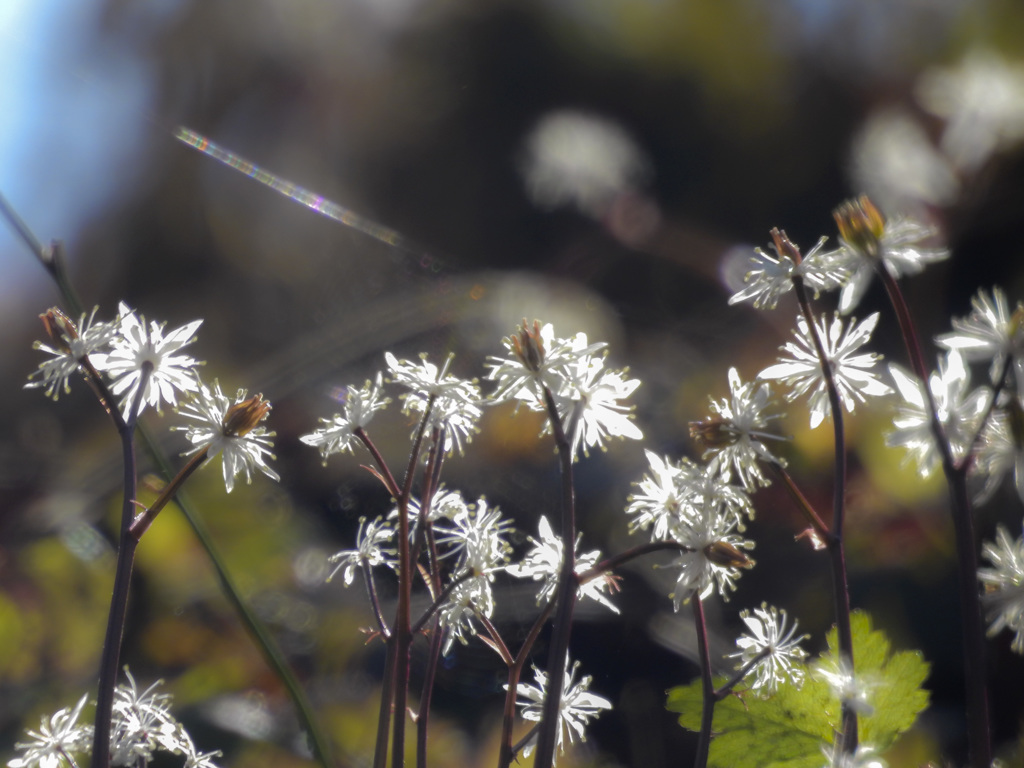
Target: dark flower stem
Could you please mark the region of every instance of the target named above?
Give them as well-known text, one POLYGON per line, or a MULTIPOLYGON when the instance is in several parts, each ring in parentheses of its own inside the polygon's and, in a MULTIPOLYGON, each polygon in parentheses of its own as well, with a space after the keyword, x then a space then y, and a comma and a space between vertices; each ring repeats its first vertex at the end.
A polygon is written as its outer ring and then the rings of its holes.
MULTIPOLYGON (((792 279, 798 300, 820 363, 829 401, 833 425, 834 441, 833 514, 829 534, 825 540, 832 570, 834 608, 836 619, 837 637, 840 654, 849 664, 851 671, 855 669, 850 611, 849 583, 845 560, 844 535, 845 501, 847 470, 843 408, 835 381, 833 363, 826 354, 816 326, 815 319, 802 278, 798 276, 792 279)), ((854 755, 858 742, 858 727, 857 714, 850 701, 841 701, 842 749, 845 754, 854 755)))
POLYGON ((91 762, 92 768, 108 768, 110 761, 110 744, 113 703, 121 652, 135 554, 138 541, 128 533, 135 514, 135 501, 137 493, 137 467, 134 435, 137 418, 152 369, 152 363, 145 363, 141 370, 138 388, 127 419, 122 420, 119 413, 115 421, 122 443, 123 473, 123 495, 114 584, 100 665, 91 762))
POLYGON ((967 490, 966 476, 971 454, 957 465, 939 417, 935 401, 929 385, 929 371, 925 364, 920 341, 908 307, 897 282, 884 268, 878 268, 879 273, 896 314, 909 358, 923 389, 929 409, 932 435, 941 456, 943 470, 949 490, 958 564, 958 581, 964 645, 969 750, 972 768, 989 768, 992 761, 991 731, 986 673, 986 649, 977 576, 978 570, 976 536, 973 523, 972 508, 967 490))
POLYGON ((714 707, 718 700, 713 682, 706 622, 701 597, 696 593, 691 599, 698 645, 702 685, 702 711, 698 745, 693 768, 706 768, 709 754, 712 731, 714 707))
POLYGON ((556 593, 556 611, 547 666, 548 684, 542 710, 534 768, 552 768, 560 723, 560 706, 564 683, 566 661, 577 589, 575 574, 575 499, 572 450, 564 431, 552 393, 545 386, 544 398, 560 461, 562 485, 561 519, 561 536, 563 556, 556 593))

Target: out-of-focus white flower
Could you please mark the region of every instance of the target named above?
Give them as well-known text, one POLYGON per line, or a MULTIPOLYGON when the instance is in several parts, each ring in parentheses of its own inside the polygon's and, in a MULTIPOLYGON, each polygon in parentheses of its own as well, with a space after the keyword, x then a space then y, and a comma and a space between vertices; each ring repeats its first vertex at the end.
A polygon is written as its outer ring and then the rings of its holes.
POLYGON ((869 716, 875 711, 870 702, 870 695, 874 684, 860 676, 855 675, 848 659, 842 658, 838 661, 833 658, 822 662, 814 668, 813 675, 828 684, 834 696, 839 700, 842 705, 847 705, 860 716, 869 716))
POLYGON ((703 420, 689 423, 690 435, 704 448, 703 459, 711 459, 712 470, 719 472, 724 481, 729 482, 734 472, 748 493, 759 486, 768 486, 770 482, 761 469, 759 462, 774 463, 785 467, 785 461, 774 456, 765 444, 764 440, 783 440, 780 436, 767 432, 769 421, 779 418, 780 414, 765 413, 772 403, 770 385, 766 382, 742 382, 736 369, 732 367, 728 373, 730 397, 719 401, 711 399, 711 409, 716 416, 703 420))
POLYGON ((607 119, 577 111, 563 110, 547 114, 538 123, 527 140, 521 170, 528 194, 533 202, 541 208, 551 209, 564 205, 572 205, 591 218, 601 219, 613 201, 621 194, 635 190, 650 177, 650 166, 645 156, 621 126, 607 119))
POLYGON ((971 300, 972 309, 968 317, 952 319, 954 332, 937 336, 936 342, 947 349, 958 351, 969 362, 990 361, 990 379, 994 386, 1008 356, 1013 356, 1017 378, 1018 392, 1024 392, 1024 304, 1019 303, 1012 313, 1002 288, 994 287, 990 294, 981 289, 971 300))
POLYGON ((27 730, 26 734, 32 741, 17 742, 14 748, 22 754, 7 763, 8 768, 59 768, 66 765, 69 757, 90 751, 93 734, 93 726, 77 723, 89 696, 84 694, 74 707, 61 709, 48 717, 44 716, 41 720, 39 731, 27 730))
POLYGON ((490 573, 475 573, 464 579, 452 589, 443 605, 438 610, 439 621, 446 634, 442 652, 447 655, 454 640, 467 645, 467 638, 476 634, 476 621, 478 616, 489 618, 493 615, 495 605, 490 573))
POLYGON ((194 392, 200 387, 193 369, 201 363, 188 355, 177 354, 179 350, 196 340, 195 332, 203 322, 197 319, 164 335, 165 323, 150 322, 147 326, 145 317, 137 314, 122 302, 119 306, 117 334, 112 341, 112 350, 102 362, 102 369, 114 379, 111 388, 112 395, 121 396, 122 413, 127 416, 141 384, 143 367, 148 364, 152 368, 141 397, 139 413, 148 405, 160 412, 164 401, 175 406, 177 399, 176 392, 194 392))
MULTIPOLYGON (((874 313, 858 325, 852 318, 844 333, 843 322, 836 314, 829 325, 823 317, 815 321, 815 326, 826 357, 824 363, 829 366, 842 403, 848 412, 853 412, 856 401, 865 402, 868 396, 880 396, 888 394, 893 390, 874 375, 873 369, 881 356, 870 352, 855 354, 863 346, 868 343, 879 318, 879 313, 874 313)), ((823 370, 807 323, 803 315, 798 315, 795 341, 788 342, 781 348, 789 355, 780 357, 780 362, 762 371, 758 378, 783 380, 791 389, 786 398, 791 401, 810 392, 810 427, 815 429, 826 417, 832 415, 823 370)))
POLYGON ((887 763, 879 757, 875 748, 869 745, 860 744, 852 754, 843 752, 839 744, 834 745, 826 745, 821 748, 827 760, 823 768, 887 768, 887 763))
POLYGON ((992 52, 976 50, 970 53, 957 65, 946 68, 933 68, 922 75, 917 86, 917 97, 925 109, 946 120, 941 142, 944 153, 960 168, 966 171, 975 171, 992 155, 1015 145, 1024 139, 1024 64, 1010 61, 992 52))
POLYGON ((946 259, 949 255, 949 249, 922 245, 936 235, 936 229, 908 218, 894 218, 887 220, 865 195, 857 200, 844 202, 833 213, 840 232, 840 248, 820 257, 834 263, 845 263, 851 275, 843 284, 839 304, 839 313, 846 315, 855 308, 865 293, 879 264, 894 278, 921 273, 926 265, 946 259))
POLYGON ((681 522, 671 529, 671 538, 689 550, 681 552, 666 568, 677 568, 679 572, 671 597, 676 613, 696 593, 702 600, 716 590, 723 600, 729 600, 729 592, 736 590, 736 581, 741 574, 741 569, 750 569, 755 563, 741 551, 752 549, 755 543, 734 534, 735 519, 725 517, 717 509, 706 509, 704 513, 681 522))
MULTIPOLYGON (((969 375, 961 355, 955 351, 949 351, 939 362, 939 371, 930 375, 929 386, 937 408, 938 417, 955 460, 962 459, 970 447, 993 393, 986 387, 979 387, 968 395, 969 375)), ((914 460, 922 477, 929 475, 940 462, 941 458, 932 434, 930 409, 921 382, 898 366, 890 364, 889 369, 902 400, 893 419, 895 429, 887 437, 887 445, 904 447, 907 451, 907 460, 914 460)))
POLYGON ((335 565, 326 579, 329 583, 339 570, 344 569, 343 578, 345 586, 350 586, 353 582, 356 570, 364 564, 371 567, 383 564, 393 568, 398 550, 384 545, 391 542, 395 535, 395 530, 380 517, 366 525, 366 517, 361 517, 356 539, 356 549, 339 551, 328 558, 328 562, 335 565))
POLYGON ((1024 429, 1024 406, 1019 395, 1015 394, 1008 398, 1006 403, 992 411, 984 427, 974 459, 969 469, 972 477, 983 479, 982 488, 975 494, 974 503, 980 505, 989 500, 1002 482, 1008 471, 1013 471, 1016 491, 1019 497, 1024 501, 1024 429))
MULTIPOLYGON (((529 538, 534 547, 526 554, 521 562, 508 566, 505 571, 518 578, 526 578, 542 582, 540 590, 537 595, 537 604, 542 605, 554 597, 557 587, 563 559, 563 545, 560 537, 555 536, 546 517, 542 515, 538 524, 540 540, 529 538)), ((579 586, 577 593, 579 599, 587 597, 595 600, 616 613, 620 611, 604 595, 604 590, 614 588, 615 583, 611 574, 605 574, 579 586)), ((595 550, 575 557, 575 572, 578 576, 588 571, 600 561, 600 551, 595 550)), ((582 536, 577 537, 577 547, 582 536)))
POLYGON ((251 483, 253 469, 257 469, 272 480, 280 481, 279 475, 267 465, 266 458, 275 458, 271 451, 273 445, 270 438, 276 435, 257 425, 267 417, 272 406, 258 394, 249 399, 244 389, 239 389, 233 402, 222 393, 219 382, 215 381, 212 390, 202 384, 177 411, 183 416, 198 423, 192 425, 171 427, 175 430, 186 432, 186 437, 194 447, 182 455, 191 455, 207 449, 207 462, 221 453, 224 482, 228 493, 232 492, 236 475, 243 473, 247 483, 251 483))
POLYGON ((330 419, 321 419, 321 427, 312 433, 301 437, 301 442, 319 449, 325 464, 331 454, 345 452, 354 452, 354 445, 359 442, 354 430, 367 427, 376 412, 385 408, 390 401, 382 392, 382 374, 378 373, 374 382, 367 380, 362 388, 347 387, 343 398, 344 414, 336 414, 330 419))
POLYGON ((738 653, 730 654, 731 658, 739 658, 738 670, 760 657, 751 671, 754 676, 750 688, 761 695, 771 695, 782 682, 788 681, 799 687, 804 678, 803 660, 809 655, 799 646, 802 641, 810 637, 806 634, 797 636, 798 622, 794 621, 792 626, 787 627, 787 612, 764 603, 752 612, 745 610, 739 615, 751 632, 737 638, 738 653))
POLYGON ((447 452, 458 450, 461 455, 465 443, 471 439, 471 434, 477 430, 476 424, 482 413, 480 406, 482 398, 479 388, 475 381, 468 381, 449 375, 448 369, 454 356, 449 356, 441 369, 429 362, 424 353, 419 364, 406 360, 400 360, 388 351, 385 355, 392 381, 408 388, 409 392, 401 396, 404 413, 424 413, 430 405, 427 429, 440 429, 446 437, 445 447, 447 452))
POLYGON ((748 270, 744 276, 746 287, 731 296, 728 302, 731 305, 752 299, 755 307, 759 309, 775 309, 781 296, 794 289, 794 279, 800 277, 806 286, 817 295, 821 292, 833 290, 839 287, 849 278, 851 271, 847 260, 834 258, 835 252, 821 251, 827 239, 822 237, 812 249, 797 263, 787 254, 781 253, 775 244, 770 245, 774 256, 756 247, 749 261, 748 270))
POLYGON ((986 542, 981 553, 991 562, 991 567, 978 569, 978 577, 985 589, 983 600, 991 622, 988 632, 989 636, 993 636, 1005 628, 1015 632, 1011 647, 1014 652, 1024 655, 1024 538, 1012 540, 1006 529, 1000 525, 997 529, 995 542, 986 542))
POLYGON ((97 307, 88 315, 82 314, 77 325, 57 308, 52 308, 40 316, 54 347, 37 341, 33 343, 33 348, 49 353, 54 358, 44 361, 30 376, 26 388, 45 387, 46 396, 57 399, 62 389, 66 395, 70 390, 70 377, 79 370, 81 360, 88 356, 93 366, 98 370, 103 367, 106 357, 103 351, 116 334, 116 323, 94 322, 97 307))
POLYGON ((512 530, 512 521, 502 517, 499 507, 490 507, 482 496, 475 504, 469 505, 442 501, 441 507, 452 516, 447 518, 437 517, 439 521, 434 528, 437 543, 446 547, 441 557, 458 556, 456 574, 469 571, 475 574, 485 574, 504 567, 512 549, 504 537, 512 530))
MULTIPOLYGON (((574 736, 585 742, 585 727, 591 718, 598 716, 601 710, 612 709, 611 701, 588 691, 593 678, 587 675, 576 681, 576 676, 579 666, 578 661, 570 666, 567 656, 562 695, 559 707, 559 725, 556 740, 556 755, 564 752, 566 741, 573 744, 574 736)), ((547 673, 534 667, 536 685, 518 683, 516 691, 518 696, 517 705, 522 707, 521 716, 526 720, 539 723, 543 716, 543 707, 548 681, 547 673)), ((525 758, 531 754, 536 743, 530 743, 523 751, 525 758)))
POLYGON ((890 107, 871 113, 853 140, 850 165, 855 188, 865 190, 885 208, 918 210, 923 204, 942 206, 954 202, 959 192, 959 181, 946 159, 933 145, 924 129, 906 109, 890 107))

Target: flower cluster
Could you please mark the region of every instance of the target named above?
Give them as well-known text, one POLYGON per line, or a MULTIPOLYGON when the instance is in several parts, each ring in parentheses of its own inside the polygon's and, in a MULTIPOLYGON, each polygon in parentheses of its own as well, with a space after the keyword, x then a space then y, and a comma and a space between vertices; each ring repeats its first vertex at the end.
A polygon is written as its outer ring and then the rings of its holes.
POLYGON ((166 323, 149 322, 122 301, 115 321, 95 321, 96 309, 75 323, 56 307, 40 315, 52 346, 38 342, 33 346, 53 356, 29 376, 28 388, 43 387, 47 395, 56 399, 61 391, 70 392, 70 378, 81 371, 101 392, 120 397, 119 407, 123 421, 140 415, 148 405, 159 413, 164 403, 177 406, 180 414, 192 423, 171 428, 185 433, 193 447, 183 455, 201 454, 207 461, 221 454, 226 491, 232 491, 236 475, 243 474, 250 483, 254 468, 275 481, 280 477, 268 466, 274 433, 258 425, 268 417, 271 407, 259 394, 247 399, 245 390, 239 390, 233 402, 223 394, 217 381, 211 389, 201 382, 197 369, 202 363, 180 351, 195 341, 200 319, 165 333, 166 323), (178 407, 178 395, 186 397, 178 407))
MULTIPOLYGON (((126 671, 128 683, 119 685, 115 691, 110 747, 110 765, 143 768, 151 763, 156 753, 164 752, 183 757, 185 768, 217 768, 213 760, 220 752, 201 753, 184 727, 170 712, 171 696, 158 691, 159 681, 141 692, 131 674, 126 671)), ((49 717, 43 717, 39 731, 27 730, 31 741, 16 743, 15 748, 22 754, 7 763, 8 768, 54 768, 67 764, 74 765, 73 756, 88 753, 92 746, 93 732, 92 726, 78 722, 88 697, 83 696, 73 708, 60 710, 49 717)))

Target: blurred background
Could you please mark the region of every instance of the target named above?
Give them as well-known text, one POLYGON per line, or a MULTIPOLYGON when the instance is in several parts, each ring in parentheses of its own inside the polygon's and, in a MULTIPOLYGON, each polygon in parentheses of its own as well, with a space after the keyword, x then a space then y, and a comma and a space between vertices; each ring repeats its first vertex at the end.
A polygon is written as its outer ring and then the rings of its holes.
MULTIPOLYGON (((551 320, 560 336, 582 331, 610 343, 612 363, 644 381, 634 400, 645 445, 617 443, 578 466, 583 551, 629 547, 623 506, 647 466, 643 451, 695 458, 686 423, 707 414, 708 396, 723 397, 730 365, 748 380, 769 363, 793 321, 794 305, 763 313, 725 303, 741 282, 747 255, 777 225, 806 249, 834 230, 830 210, 847 197, 867 191, 885 211, 911 213, 939 227, 954 255, 905 287, 926 339, 966 312, 975 288, 1001 284, 1014 302, 1024 296, 1024 50, 1024 7, 1014 0, 526 0, 486 2, 402 0, 15 0, 0 4, 0 190, 43 241, 62 238, 82 301, 109 319, 121 300, 171 327, 204 318, 193 354, 205 360, 204 378, 262 393, 272 401, 279 486, 262 477, 226 496, 217 467, 198 474, 189 489, 236 579, 303 679, 344 765, 367 765, 372 748, 382 651, 358 630, 373 623, 361 589, 325 582, 328 554, 351 547, 359 519, 386 511, 388 497, 352 457, 333 457, 327 466, 297 439, 339 408, 338 392, 382 369, 385 349, 402 356, 456 354, 454 373, 474 377, 522 317, 551 320), (318 214, 174 139, 182 126, 389 229, 382 238, 318 214)), ((0 755, 46 713, 71 704, 95 683, 113 569, 120 459, 116 434, 83 384, 55 404, 22 384, 40 361, 38 316, 60 297, 9 226, 0 235, 0 755)), ((202 750, 224 749, 224 765, 308 765, 291 704, 223 596, 201 549, 176 509, 166 511, 140 546, 124 656, 140 683, 162 678, 202 750)), ((965 756, 961 659, 951 534, 942 482, 922 483, 884 443, 885 408, 850 422, 849 551, 854 606, 868 610, 898 648, 920 648, 932 666, 930 708, 889 757, 890 765, 961 764, 965 756)), ((595 691, 614 703, 564 765, 685 765, 694 742, 664 709, 664 691, 696 677, 690 613, 672 614, 664 573, 644 567, 623 573, 622 616, 582 610, 571 645, 595 691)), ((717 648, 727 652, 740 628, 737 612, 769 600, 796 615, 818 651, 831 621, 827 562, 793 537, 802 527, 785 494, 773 487, 755 496, 758 568, 729 602, 710 609, 717 648)), ((557 465, 538 422, 489 412, 466 455, 447 464, 446 485, 501 506, 525 535, 558 509, 557 465)), ((477 766, 493 761, 504 676, 499 659, 479 642, 453 648, 438 679, 435 765, 477 766)), ((1004 633, 989 644, 999 754, 1018 766, 1024 666, 1004 633)), ((809 430, 800 404, 784 422, 792 471, 824 509, 830 493, 831 436, 809 430)), ((533 617, 533 590, 501 583, 496 621, 515 642, 533 617)), ((977 514, 980 537, 991 540, 997 522, 1019 531, 1021 505, 1009 486, 977 514)), ((374 438, 395 465, 403 463, 410 426, 395 408, 374 422, 374 438)), ((902 363, 894 322, 875 287, 857 314, 883 309, 875 346, 902 363)), ((168 413, 149 417, 172 455, 186 448, 168 413)))

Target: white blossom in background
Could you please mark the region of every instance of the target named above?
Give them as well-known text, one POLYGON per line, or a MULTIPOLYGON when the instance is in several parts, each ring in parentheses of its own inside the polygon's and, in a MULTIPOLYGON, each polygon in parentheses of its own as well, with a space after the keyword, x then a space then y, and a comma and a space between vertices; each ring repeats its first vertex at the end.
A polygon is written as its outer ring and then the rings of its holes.
MULTIPOLYGON (((128 682, 115 688, 112 712, 110 765, 147 768, 158 752, 166 752, 184 758, 183 768, 218 768, 212 759, 221 755, 219 751, 204 753, 197 749, 191 737, 170 711, 171 695, 158 691, 159 681, 141 692, 131 674, 126 671, 128 682)), ((14 745, 22 755, 7 762, 8 768, 58 768, 76 763, 69 761, 73 755, 88 753, 92 746, 93 728, 88 725, 78 725, 77 721, 88 697, 83 696, 74 708, 61 710, 48 719, 44 717, 40 731, 27 731, 33 741, 14 745)))
MULTIPOLYGON (((537 604, 542 605, 554 598, 556 592, 563 559, 563 546, 561 538, 555 535, 546 516, 541 516, 538 524, 540 540, 528 537, 533 547, 520 562, 507 567, 505 571, 518 578, 530 579, 541 582, 541 587, 537 595, 537 604)), ((580 585, 577 594, 579 599, 588 598, 595 600, 618 614, 620 610, 605 597, 604 591, 615 589, 616 584, 612 575, 606 573, 580 585)), ((587 572, 600 561, 600 551, 596 550, 583 554, 577 554, 575 561, 575 573, 579 575, 587 572)), ((583 535, 577 536, 577 547, 583 535)))
POLYGON ((419 363, 406 360, 400 360, 388 351, 385 356, 392 382, 408 388, 409 392, 401 396, 404 413, 422 415, 430 406, 430 413, 426 427, 427 431, 437 428, 444 433, 446 452, 450 453, 456 450, 461 454, 465 444, 477 430, 476 424, 482 413, 481 409, 482 395, 476 382, 460 379, 447 373, 454 356, 449 355, 441 369, 427 360, 427 356, 423 354, 419 363))
MULTIPOLYGON (((588 675, 576 680, 579 663, 570 664, 567 656, 563 687, 559 708, 559 725, 556 740, 556 755, 564 752, 567 740, 571 745, 578 736, 580 741, 585 741, 585 728, 590 719, 599 715, 601 710, 612 709, 611 701, 588 691, 593 678, 588 675)), ((548 681, 547 673, 534 667, 535 685, 520 682, 516 687, 517 703, 522 709, 520 714, 525 720, 539 723, 543 716, 543 707, 548 681)), ((535 739, 523 749, 523 757, 529 757, 535 745, 535 739)))
POLYGON ((105 350, 117 332, 116 323, 94 321, 98 306, 87 316, 83 312, 77 325, 58 309, 52 308, 40 316, 54 346, 37 341, 33 343, 33 348, 50 354, 54 358, 44 361, 30 376, 26 388, 44 387, 46 396, 57 399, 62 390, 65 394, 70 392, 70 377, 78 371, 82 360, 88 356, 92 365, 98 370, 103 368, 106 358, 105 350))
POLYGON ((740 651, 728 656, 739 659, 736 668, 741 669, 762 655, 748 674, 754 674, 750 688, 760 695, 769 696, 776 691, 780 683, 789 682, 799 687, 804 679, 803 663, 809 654, 799 646, 802 641, 810 637, 806 634, 797 636, 798 622, 794 621, 791 626, 787 626, 788 617, 786 611, 762 603, 761 607, 751 611, 745 610, 740 613, 741 618, 748 628, 750 634, 743 634, 736 641, 740 651))
MULTIPOLYGON (((981 419, 988 407, 992 392, 988 387, 980 387, 969 393, 969 375, 961 354, 951 350, 939 360, 939 370, 930 375, 929 386, 936 405, 938 417, 955 460, 960 460, 965 456, 980 425, 981 419)), ((887 437, 887 445, 902 447, 907 451, 907 460, 915 462, 922 477, 929 475, 942 461, 931 430, 931 417, 925 391, 919 380, 896 365, 890 365, 889 369, 901 399, 893 420, 894 429, 887 437)))
MULTIPOLYGON (((633 422, 633 406, 619 402, 630 396, 641 385, 639 379, 626 379, 627 370, 604 369, 604 358, 594 358, 580 360, 559 392, 554 393, 555 403, 569 442, 574 460, 578 458, 580 450, 587 456, 589 448, 597 447, 603 449, 606 438, 615 437, 638 440, 643 438, 642 432, 633 422)), ((544 432, 552 432, 549 421, 544 432)))
POLYGON ((88 695, 83 695, 74 707, 61 709, 50 716, 43 716, 38 730, 27 730, 26 734, 31 741, 15 743, 15 750, 21 753, 19 757, 10 760, 7 764, 8 768, 57 768, 67 764, 68 758, 88 752, 91 748, 93 736, 93 729, 91 725, 77 722, 88 699, 88 695))
POLYGON ((735 519, 724 517, 717 509, 709 509, 674 526, 671 531, 672 539, 687 549, 664 567, 668 569, 678 569, 675 586, 670 596, 676 612, 696 594, 703 600, 716 591, 723 600, 729 600, 729 593, 736 589, 736 581, 741 574, 741 569, 749 569, 755 563, 741 551, 753 549, 754 543, 735 534, 735 519))
MULTIPOLYGON (((480 615, 489 619, 493 616, 495 604, 491 583, 492 577, 490 573, 470 572, 474 574, 461 581, 452 589, 447 598, 438 610, 439 623, 446 633, 442 653, 447 654, 456 639, 463 645, 468 644, 468 638, 477 634, 476 624, 480 615)), ((453 574, 453 579, 464 574, 453 574)))
POLYGON ((834 745, 826 745, 822 747, 822 751, 827 761, 822 768, 887 768, 886 761, 879 757, 877 749, 869 745, 860 744, 852 754, 847 753, 842 750, 841 746, 838 742, 834 745))
POLYGON ((629 534, 650 529, 652 541, 666 540, 671 529, 682 515, 690 493, 690 482, 700 470, 692 461, 684 457, 679 463, 673 463, 668 457, 662 458, 647 449, 645 453, 651 470, 635 483, 639 490, 630 496, 626 513, 633 516, 629 523, 629 534))
MULTIPOLYGON (((865 402, 867 398, 889 394, 893 391, 876 376, 874 369, 881 356, 870 352, 858 352, 868 342, 879 318, 879 313, 874 313, 859 324, 852 318, 845 330, 843 322, 837 313, 829 324, 823 316, 814 323, 842 405, 852 414, 856 402, 865 402)), ((803 315, 798 315, 795 341, 788 342, 781 348, 785 354, 780 357, 780 362, 765 369, 759 375, 760 379, 780 379, 791 388, 786 400, 792 401, 809 393, 810 427, 815 428, 832 415, 824 373, 807 323, 803 315)))
POLYGON ((371 567, 384 564, 392 568, 396 567, 397 549, 390 545, 396 534, 394 529, 379 517, 367 525, 366 518, 362 516, 356 538, 356 549, 339 551, 328 558, 328 562, 335 565, 327 577, 329 583, 339 571, 343 570, 343 580, 346 587, 353 583, 356 571, 364 565, 371 567))
POLYGON ((767 412, 773 402, 770 384, 764 381, 743 383, 736 369, 731 367, 728 373, 730 397, 720 400, 711 399, 710 408, 715 415, 707 419, 689 423, 690 435, 705 449, 702 458, 709 461, 713 472, 717 471, 725 482, 730 482, 734 474, 747 492, 771 484, 761 468, 760 462, 785 466, 785 461, 774 456, 766 445, 765 440, 779 441, 785 439, 768 431, 769 423, 782 415, 767 412))
POLYGON ((121 410, 126 417, 141 385, 143 368, 147 364, 153 366, 142 394, 139 413, 148 405, 159 412, 163 403, 177 405, 177 392, 196 392, 199 386, 194 370, 200 363, 192 357, 177 353, 183 348, 196 340, 195 333, 203 321, 197 319, 164 335, 165 323, 149 322, 122 302, 119 306, 119 317, 117 323, 117 334, 111 342, 112 350, 102 362, 102 370, 112 378, 111 394, 121 397, 121 410))
POLYGON ((985 589, 983 600, 991 623, 988 632, 991 637, 1006 628, 1015 633, 1011 646, 1014 652, 1024 655, 1024 541, 1021 537, 1013 540, 1005 528, 1001 525, 996 527, 996 541, 983 544, 982 554, 992 566, 978 569, 978 577, 985 589))
POLYGON ((257 425, 268 417, 271 407, 259 394, 249 399, 244 389, 239 389, 233 401, 222 393, 219 382, 215 381, 212 389, 202 384, 178 409, 179 414, 195 422, 189 425, 172 427, 172 431, 184 431, 193 448, 182 455, 190 455, 206 450, 208 462, 220 453, 222 457, 222 469, 227 492, 232 492, 236 475, 244 474, 247 483, 251 484, 253 469, 259 471, 274 481, 280 481, 279 475, 267 465, 266 458, 276 458, 271 451, 273 444, 271 440, 275 433, 257 425))
POLYGON ((988 501, 999 487, 1008 472, 1013 471, 1015 488, 1020 499, 1024 503, 1024 447, 1021 443, 1022 425, 1024 425, 1024 404, 1017 393, 1007 397, 1007 402, 993 410, 982 431, 973 462, 969 469, 972 478, 981 478, 982 486, 974 495, 974 502, 979 505, 988 501))
POLYGON ((898 217, 887 220, 865 195, 857 200, 845 202, 833 212, 840 232, 840 248, 820 257, 833 263, 844 264, 851 276, 843 282, 838 311, 845 316, 858 305, 880 265, 895 279, 905 275, 919 274, 927 265, 949 258, 949 251, 945 248, 924 245, 936 236, 937 229, 909 218, 898 217))
POLYGON ((569 110, 550 112, 542 117, 527 139, 520 168, 529 197, 539 207, 547 209, 568 205, 595 219, 601 219, 612 202, 620 195, 642 186, 651 175, 649 162, 628 133, 617 123, 595 115, 569 110))
POLYGON ((990 293, 980 290, 971 300, 971 311, 967 317, 952 319, 953 332, 941 335, 936 338, 937 343, 945 349, 958 351, 968 362, 990 362, 990 381, 995 385, 1008 356, 1013 356, 1018 392, 1024 392, 1024 306, 1019 302, 1012 312, 1005 294, 1001 288, 995 286, 990 293))
POLYGON ((852 142, 850 168, 855 188, 864 190, 885 208, 919 210, 925 205, 944 206, 954 203, 960 191, 959 180, 946 158, 932 143, 925 130, 906 108, 886 107, 872 113, 864 122, 852 142))
POLYGON ((865 717, 870 715, 874 712, 874 708, 870 701, 871 694, 874 684, 861 676, 856 676, 847 657, 839 660, 830 658, 819 663, 813 670, 812 674, 827 684, 841 705, 848 705, 857 715, 865 717))
POLYGON ((752 299, 755 309, 774 309, 782 296, 794 289, 794 279, 798 277, 802 279, 805 286, 817 295, 824 291, 836 290, 850 277, 851 269, 847 260, 834 258, 835 251, 822 251, 827 239, 822 237, 810 251, 797 264, 788 254, 780 253, 775 243, 769 246, 775 255, 770 254, 759 248, 755 248, 744 276, 745 287, 730 297, 729 306, 752 299))
POLYGON ((343 399, 344 414, 335 414, 331 419, 320 419, 321 427, 315 431, 300 438, 302 442, 318 449, 325 463, 331 454, 345 452, 354 453, 354 446, 359 443, 359 439, 355 434, 355 430, 367 427, 376 412, 383 409, 390 403, 390 399, 383 396, 382 383, 382 374, 378 373, 373 382, 367 380, 362 388, 346 387, 343 399))
POLYGON ((478 574, 489 573, 504 567, 509 558, 511 548, 505 538, 512 530, 512 521, 502 517, 499 507, 490 507, 482 496, 474 505, 456 504, 453 499, 442 503, 451 518, 439 517, 434 529, 437 545, 445 545, 441 557, 445 558, 457 555, 458 559, 455 569, 456 574, 468 571, 478 574))
POLYGON ((958 64, 950 67, 936 67, 925 72, 919 79, 916 90, 918 99, 925 109, 946 121, 941 140, 942 149, 956 166, 966 171, 976 171, 994 154, 1010 148, 1024 140, 1024 62, 1009 60, 993 52, 977 50, 970 53, 958 64))

